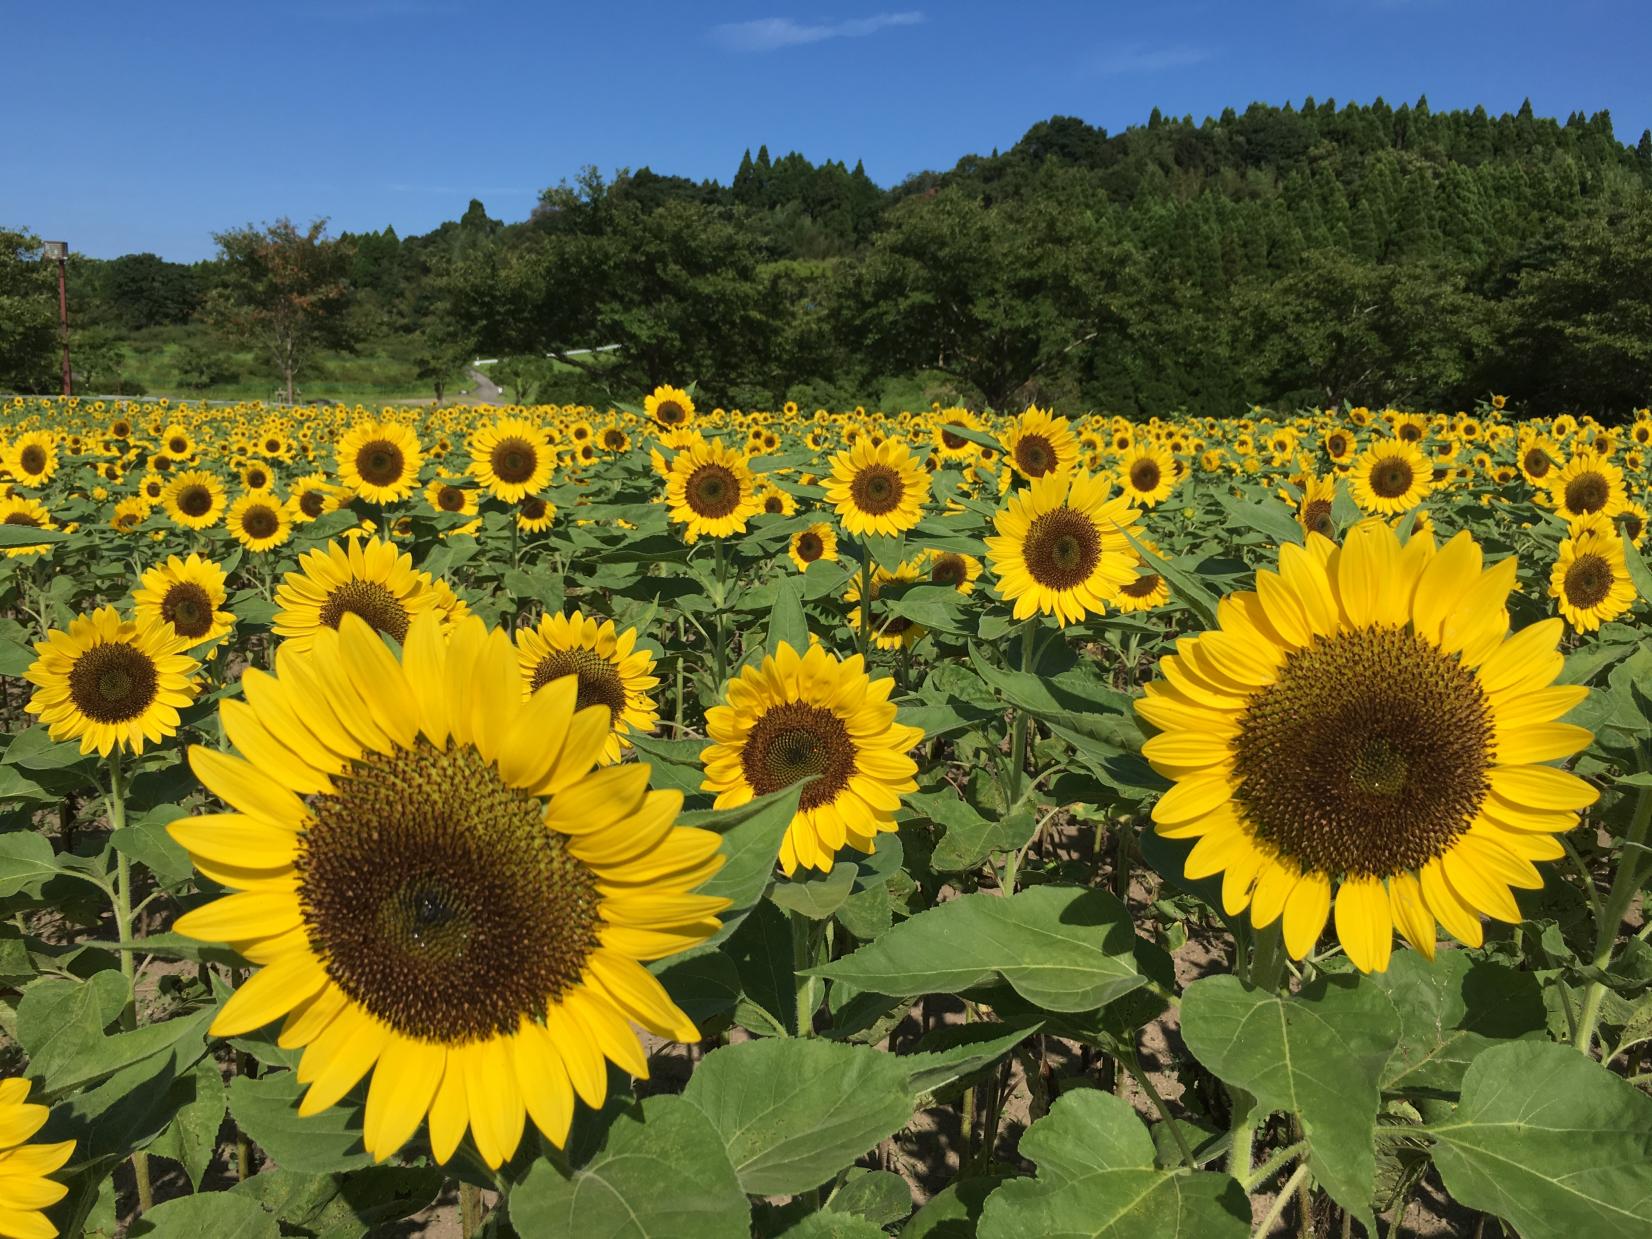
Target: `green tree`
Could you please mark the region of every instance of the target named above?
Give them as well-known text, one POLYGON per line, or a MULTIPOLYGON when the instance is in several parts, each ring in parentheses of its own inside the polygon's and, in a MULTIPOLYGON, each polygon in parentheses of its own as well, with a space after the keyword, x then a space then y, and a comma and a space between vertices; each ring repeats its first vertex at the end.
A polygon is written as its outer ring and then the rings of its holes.
POLYGON ((41 241, 28 232, 0 230, 0 389, 32 393, 55 390, 59 342, 59 311, 56 271, 42 259, 41 241))
POLYGON ((292 403, 295 399, 295 380, 301 368, 319 347, 347 347, 350 336, 346 314, 351 296, 347 277, 353 252, 345 241, 325 237, 326 220, 316 220, 302 231, 286 218, 262 228, 251 226, 215 234, 222 271, 221 282, 208 299, 211 318, 221 329, 258 342, 270 358, 292 403))

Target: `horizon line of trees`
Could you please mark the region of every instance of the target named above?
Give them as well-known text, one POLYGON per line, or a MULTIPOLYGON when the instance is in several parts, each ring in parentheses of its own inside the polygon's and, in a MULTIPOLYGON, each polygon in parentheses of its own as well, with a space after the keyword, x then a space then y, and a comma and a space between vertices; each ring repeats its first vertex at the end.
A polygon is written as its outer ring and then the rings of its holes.
MULTIPOLYGON (((474 199, 462 218, 416 238, 386 230, 335 237, 285 224, 220 233, 217 259, 183 266, 148 255, 79 261, 70 281, 76 317, 108 335, 194 321, 264 335, 281 295, 319 307, 300 347, 267 345, 289 382, 314 347, 365 345, 385 333, 418 333, 435 376, 471 352, 558 360, 519 362, 519 379, 545 399, 622 400, 655 383, 694 381, 717 402, 841 406, 870 402, 894 378, 930 375, 935 396, 1006 409, 1029 401, 1126 413, 1237 414, 1252 405, 1355 403, 1459 408, 1495 389, 1530 411, 1623 414, 1652 400, 1652 131, 1631 146, 1617 140, 1609 113, 1541 119, 1526 105, 1511 114, 1307 100, 1300 107, 1255 105, 1198 122, 1161 116, 1114 134, 1067 116, 1036 123, 1014 147, 880 189, 860 166, 748 151, 728 186, 639 170, 604 178, 593 169, 544 193, 529 220, 505 225, 474 199), (276 290, 248 274, 285 244, 309 246, 282 259, 288 272, 311 271, 334 292, 276 290), (575 352, 593 345, 619 345, 599 358, 575 352)), ((14 243, 0 246, 0 387, 29 377, 8 358, 13 284, 27 266, 14 243)))

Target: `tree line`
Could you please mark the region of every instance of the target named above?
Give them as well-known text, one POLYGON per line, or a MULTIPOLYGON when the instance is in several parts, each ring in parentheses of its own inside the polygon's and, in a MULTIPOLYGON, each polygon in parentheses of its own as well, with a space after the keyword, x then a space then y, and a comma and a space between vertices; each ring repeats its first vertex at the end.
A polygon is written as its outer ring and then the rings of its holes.
MULTIPOLYGON (((872 404, 894 389, 1004 408, 1030 401, 1124 413, 1230 415, 1251 406, 1353 403, 1459 408, 1494 389, 1530 412, 1621 413, 1652 400, 1652 132, 1623 144, 1607 113, 1541 119, 1527 106, 1506 115, 1307 100, 1299 106, 1255 105, 1198 122, 1159 115, 1115 134, 1068 116, 1037 123, 1014 147, 880 189, 859 166, 748 152, 728 185, 636 170, 603 177, 594 170, 545 192, 527 221, 494 221, 480 204, 425 236, 399 238, 393 230, 336 237, 288 225, 223 233, 217 259, 187 267, 138 254, 86 267, 85 311, 109 332, 206 317, 247 333, 280 294, 247 273, 262 248, 300 242, 329 257, 286 265, 338 287, 308 341, 339 346, 387 332, 418 333, 436 375, 472 351, 508 357, 516 389, 543 399, 608 401, 660 382, 696 382, 707 399, 744 406, 872 404)), ((0 298, 12 268, 0 253, 0 298)))

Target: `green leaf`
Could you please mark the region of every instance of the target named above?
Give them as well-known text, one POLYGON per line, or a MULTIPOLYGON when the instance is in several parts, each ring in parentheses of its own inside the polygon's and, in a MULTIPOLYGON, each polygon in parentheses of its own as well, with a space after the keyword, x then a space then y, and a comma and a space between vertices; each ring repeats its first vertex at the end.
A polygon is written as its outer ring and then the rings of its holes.
POLYGON ((1264 1111, 1284 1110, 1298 1116, 1309 1143, 1311 1171, 1333 1198, 1374 1232, 1369 1210, 1374 1174, 1373 1130, 1380 1101, 1379 1082, 1401 1033, 1400 1018, 1388 996, 1372 982, 1345 976, 1320 978, 1296 995, 1281 996, 1246 987, 1236 977, 1223 975, 1196 980, 1184 992, 1181 1012, 1183 1037, 1195 1057, 1217 1076, 1254 1094, 1264 1111))
POLYGON ((198 1239, 209 1235, 214 1239, 280 1239, 280 1230, 276 1218, 257 1201, 246 1196, 223 1192, 210 1192, 161 1202, 134 1222, 128 1234, 135 1239, 198 1239))
POLYGON ((29 830, 0 835, 0 899, 25 891, 37 897, 43 884, 60 873, 53 848, 45 837, 29 830))
POLYGON ((1104 1005, 1146 983, 1136 969, 1133 953, 1135 936, 1127 910, 1111 895, 1095 889, 1039 886, 1008 897, 972 893, 941 904, 894 926, 872 943, 815 971, 819 975, 848 982, 861 989, 897 996, 961 992, 999 977, 1030 1003, 1049 1010, 1067 1012, 1088 1011, 1104 1005))
POLYGON ((1545 1034, 1546 1016, 1538 977, 1491 961, 1474 960, 1466 951, 1443 951, 1431 962, 1416 951, 1396 952, 1386 973, 1372 975, 1370 982, 1387 993, 1400 1017, 1401 1031, 1398 1046, 1386 1066, 1381 1082, 1384 1091, 1423 1090, 1455 1094, 1471 1061, 1498 1040, 1545 1034))
POLYGON ((934 1095, 950 1083, 973 1074, 992 1064, 1039 1029, 1039 1024, 1017 1026, 1003 1032, 1004 1025, 991 1023, 971 1023, 960 1025, 942 1026, 924 1037, 919 1051, 898 1056, 898 1060, 907 1074, 907 1090, 916 1096, 934 1095))
POLYGON ((1096 1089, 1079 1089, 1059 1097, 1047 1116, 1033 1124, 1021 1138, 1019 1154, 1038 1163, 1037 1178, 1009 1180, 985 1201, 977 1232, 982 1239, 1016 1239, 1037 1234, 1042 1239, 1151 1237, 1155 1239, 1242 1239, 1250 1233, 1251 1203, 1238 1182, 1224 1173, 1162 1170, 1155 1165, 1152 1137, 1128 1103, 1096 1089))
POLYGON ((869 1170, 855 1166, 846 1173, 842 1182, 824 1207, 827 1212, 861 1217, 881 1228, 906 1218, 913 1210, 911 1189, 900 1175, 884 1170, 869 1170))
POLYGON ((734 1009, 741 992, 740 978, 734 964, 721 949, 702 947, 657 961, 647 966, 680 1009, 692 1020, 703 1035, 710 1035, 726 1026, 726 1018, 734 1009))
POLYGON ((886 1239, 885 1231, 878 1225, 859 1215, 824 1210, 806 1216, 779 1234, 778 1239, 886 1239))
POLYGON ((723 946, 736 971, 740 994, 734 1016, 741 1026, 759 1035, 795 1035, 797 1031, 797 984, 795 976, 791 927, 787 917, 773 903, 765 902, 753 911, 733 937, 723 946))
POLYGON ((450 1180, 441 1169, 381 1165, 341 1175, 302 1175, 280 1168, 265 1170, 229 1189, 234 1194, 259 1201, 291 1229, 332 1239, 365 1239, 376 1227, 415 1215, 430 1205, 450 1180))
POLYGON ((1004 1180, 1003 1176, 982 1176, 956 1181, 932 1197, 908 1222, 901 1232, 901 1239, 972 1239, 976 1234, 976 1226, 986 1201, 1004 1180))
POLYGON ((1173 596, 1187 605, 1207 628, 1217 628, 1217 599, 1196 576, 1151 550, 1127 527, 1121 529, 1146 566, 1163 576, 1174 592, 1173 596))
POLYGON ((177 805, 161 805, 145 813, 111 835, 111 842, 117 850, 144 865, 162 886, 177 886, 193 874, 193 866, 187 852, 169 836, 165 827, 190 815, 177 805))
POLYGON ((755 799, 735 809, 685 813, 678 819, 681 826, 698 826, 717 831, 724 837, 721 851, 725 858, 723 867, 696 892, 730 899, 731 907, 719 914, 723 928, 705 944, 714 946, 725 940, 761 899, 774 878, 781 842, 796 812, 802 788, 798 785, 755 799))
POLYGON ((0 524, 0 548, 37 545, 65 541, 70 535, 65 532, 24 525, 0 524))
POLYGON ((797 576, 785 576, 776 581, 774 601, 770 611, 764 647, 771 656, 776 653, 782 643, 787 644, 799 655, 807 653, 809 646, 807 617, 803 609, 801 588, 797 576))
POLYGON ((545 1160, 537 1160, 509 1197, 509 1214, 515 1230, 523 1236, 599 1236, 603 1239, 672 1239, 687 1235, 705 1239, 746 1239, 750 1228, 750 1209, 718 1134, 701 1110, 682 1097, 654 1096, 642 1103, 640 1119, 634 1112, 620 1115, 608 1130, 603 1148, 585 1165, 567 1175, 545 1160))
POLYGON ((1464 1075, 1461 1104, 1449 1119, 1431 1126, 1434 1160, 1446 1188, 1461 1205, 1504 1217, 1526 1239, 1611 1239, 1644 1239, 1652 1212, 1652 1099, 1571 1047, 1536 1041, 1496 1045, 1478 1056, 1464 1075))
POLYGON ((229 1110, 242 1130, 284 1168, 305 1174, 325 1174, 364 1167, 373 1163, 362 1142, 362 1105, 353 1105, 347 1100, 314 1116, 301 1119, 297 1107, 303 1090, 292 1072, 281 1071, 253 1079, 239 1075, 229 1083, 229 1110))
POLYGON ((629 738, 642 760, 651 767, 650 785, 657 789, 676 789, 688 796, 700 792, 705 773, 699 756, 709 743, 704 740, 665 740, 654 737, 633 734, 629 738))
POLYGON ((103 1039, 103 1030, 118 1018, 131 994, 125 979, 115 972, 105 969, 83 982, 56 977, 43 979, 27 987, 17 1007, 16 1038, 30 1057, 29 1074, 50 1089, 55 1078, 67 1078, 76 1060, 103 1039))
POLYGON ((1652 571, 1641 552, 1630 540, 1627 534, 1622 535, 1626 565, 1630 579, 1643 600, 1652 603, 1652 571))
POLYGON ((746 1194, 789 1195, 815 1188, 908 1122, 914 1107, 906 1088, 906 1073, 894 1057, 870 1047, 810 1039, 787 1038, 745 1042, 713 1050, 693 1073, 682 1096, 705 1112, 719 1136, 746 1194))
POLYGON ((1230 520, 1259 531, 1277 543, 1292 542, 1300 544, 1304 539, 1304 531, 1295 516, 1276 501, 1264 503, 1247 503, 1220 492, 1216 497, 1230 520))
POLYGON ((226 1093, 218 1063, 209 1057, 197 1064, 191 1074, 194 1087, 194 1098, 182 1107, 167 1128, 150 1146, 150 1151, 178 1162, 184 1169, 193 1190, 199 1190, 201 1180, 217 1148, 218 1136, 226 1111, 226 1093))
POLYGON ((847 860, 836 863, 830 873, 822 874, 812 870, 801 870, 793 878, 777 881, 769 892, 771 901, 782 909, 816 920, 823 920, 832 916, 853 891, 856 875, 856 866, 847 860))
MULTIPOLYGON (((59 1095, 83 1088, 131 1066, 162 1055, 171 1055, 182 1068, 205 1055, 207 1030, 218 1009, 214 1006, 172 1019, 109 1036, 53 1038, 46 1049, 31 1062, 31 1072, 46 1073, 45 1059, 50 1056, 50 1074, 46 1075, 45 1086, 49 1095, 59 1095)), ((82 1021, 81 1030, 88 1031, 88 1022, 82 1021)))
POLYGON ((979 867, 992 853, 1014 851, 1028 842, 1036 827, 1036 819, 1026 810, 991 818, 985 817, 952 789, 944 791, 909 794, 903 798, 902 817, 918 817, 944 827, 944 834, 936 844, 930 859, 931 866, 939 872, 967 872, 979 867))

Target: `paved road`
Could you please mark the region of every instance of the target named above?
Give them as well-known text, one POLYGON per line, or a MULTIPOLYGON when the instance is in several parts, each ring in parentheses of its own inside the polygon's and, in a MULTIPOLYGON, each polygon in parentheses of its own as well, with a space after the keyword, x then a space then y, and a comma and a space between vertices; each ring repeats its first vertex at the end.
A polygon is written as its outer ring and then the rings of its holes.
POLYGON ((467 396, 481 403, 502 403, 504 394, 502 389, 489 378, 486 374, 476 367, 469 367, 466 372, 474 385, 467 396))

